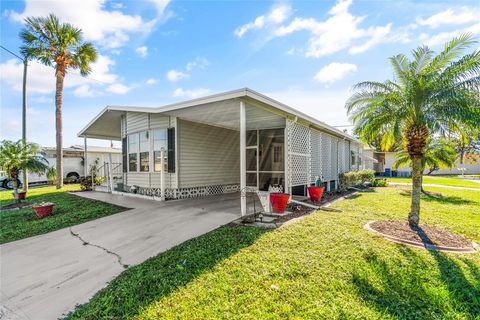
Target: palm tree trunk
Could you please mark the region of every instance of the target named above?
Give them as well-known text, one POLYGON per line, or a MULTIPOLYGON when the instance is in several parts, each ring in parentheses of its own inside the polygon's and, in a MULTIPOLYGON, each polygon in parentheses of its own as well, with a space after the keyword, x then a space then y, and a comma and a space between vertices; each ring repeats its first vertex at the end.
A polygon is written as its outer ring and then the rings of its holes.
POLYGON ((18 194, 18 190, 17 177, 15 176, 12 180, 12 181, 14 192, 15 203, 20 203, 19 197, 18 194))
POLYGON ((63 186, 63 144, 62 113, 63 91, 64 77, 65 73, 57 68, 56 73, 56 97, 55 103, 56 109, 55 113, 56 123, 56 169, 57 175, 56 184, 56 188, 59 189, 63 186))
POLYGON ((408 218, 409 224, 413 227, 417 227, 419 222, 420 208, 420 198, 422 190, 422 175, 421 156, 416 155, 412 157, 412 188, 411 209, 408 218))

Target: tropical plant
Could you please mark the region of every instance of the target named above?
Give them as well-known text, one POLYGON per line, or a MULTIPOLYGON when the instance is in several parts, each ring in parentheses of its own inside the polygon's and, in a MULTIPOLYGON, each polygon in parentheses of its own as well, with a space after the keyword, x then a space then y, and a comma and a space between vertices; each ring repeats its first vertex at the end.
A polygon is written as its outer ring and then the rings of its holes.
POLYGON ((12 180, 16 202, 18 203, 18 180, 21 170, 27 170, 33 173, 42 174, 48 169, 48 162, 44 157, 40 155, 40 149, 37 144, 29 143, 23 144, 21 140, 16 142, 5 140, 0 143, 0 165, 6 173, 9 179, 12 180))
POLYGON ((87 75, 91 72, 90 64, 96 60, 97 56, 97 52, 91 43, 87 42, 83 42, 81 30, 74 27, 70 24, 66 23, 61 23, 55 15, 51 14, 46 17, 30 17, 25 20, 27 26, 19 33, 24 45, 21 48, 21 53, 28 59, 35 59, 45 65, 54 67, 56 79, 55 107, 56 129, 56 169, 58 173, 56 183, 57 188, 63 187, 63 148, 62 115, 63 91, 64 79, 69 69, 78 69, 83 77, 87 75))
MULTIPOLYGON (((443 167, 446 167, 450 168, 454 166, 457 155, 455 150, 452 145, 448 143, 445 139, 441 138, 435 139, 429 138, 427 144, 421 163, 422 171, 423 173, 427 167, 429 171, 427 175, 443 167)), ((412 161, 407 151, 400 147, 395 154, 395 160, 393 167, 396 169, 401 166, 412 166, 412 161)))
POLYGON ((52 166, 47 169, 46 174, 47 178, 51 181, 51 184, 55 184, 56 182, 57 174, 56 176, 56 171, 55 167, 52 166))
POLYGON ((383 82, 367 81, 356 84, 354 88, 355 92, 345 104, 355 126, 354 132, 367 143, 380 136, 382 149, 387 150, 397 141, 401 140, 412 162, 412 188, 411 207, 408 219, 412 227, 418 226, 420 215, 420 198, 422 186, 422 163, 429 140, 435 133, 442 133, 454 124, 471 127, 480 126, 480 51, 476 50, 461 57, 462 53, 475 42, 471 34, 464 34, 445 44, 443 49, 438 55, 425 45, 413 50, 413 59, 409 60, 405 54, 399 54, 389 59, 395 75, 394 79, 383 82))

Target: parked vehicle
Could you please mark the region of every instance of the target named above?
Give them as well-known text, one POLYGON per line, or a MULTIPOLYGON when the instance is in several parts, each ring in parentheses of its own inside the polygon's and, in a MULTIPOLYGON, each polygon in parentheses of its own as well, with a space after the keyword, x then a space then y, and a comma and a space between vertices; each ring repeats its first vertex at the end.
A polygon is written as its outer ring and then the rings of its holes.
MULTIPOLYGON (((80 178, 84 175, 84 151, 83 146, 72 146, 68 148, 64 148, 64 179, 68 179, 71 182, 80 182, 80 178)), ((87 149, 87 161, 89 167, 96 159, 100 166, 109 161, 111 153, 112 164, 117 164, 113 167, 119 167, 119 171, 122 168, 117 165, 122 161, 120 149, 108 147, 101 147, 89 146, 87 149)), ((28 174, 28 181, 29 185, 47 183, 53 180, 45 174, 28 174)), ((55 148, 51 147, 42 147, 42 153, 44 157, 48 162, 50 167, 55 167, 55 148)), ((13 181, 9 180, 4 171, 0 171, 0 187, 7 189, 13 189, 13 181)), ((23 181, 19 178, 16 182, 20 185, 23 185, 23 181)), ((98 176, 103 176, 104 172, 98 172, 98 176)))

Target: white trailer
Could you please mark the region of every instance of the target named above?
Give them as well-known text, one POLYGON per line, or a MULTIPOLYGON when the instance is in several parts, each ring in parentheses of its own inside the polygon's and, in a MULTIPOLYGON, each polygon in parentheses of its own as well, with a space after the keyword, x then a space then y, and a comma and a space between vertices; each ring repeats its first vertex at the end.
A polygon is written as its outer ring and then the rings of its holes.
MULTIPOLYGON (((121 150, 116 148, 106 147, 101 147, 89 146, 87 150, 87 168, 90 168, 93 163, 97 161, 98 165, 97 172, 96 174, 100 176, 106 175, 108 163, 111 155, 112 167, 113 172, 118 171, 121 176, 121 167, 122 159, 121 150)), ((64 178, 68 178, 74 181, 79 181, 80 177, 84 175, 84 151, 83 146, 72 146, 68 148, 64 148, 63 164, 64 166, 64 178)), ((42 155, 48 162, 49 167, 56 167, 56 149, 53 147, 42 147, 42 155)), ((29 184, 35 184, 46 183, 50 181, 45 174, 41 174, 41 175, 30 173, 28 179, 29 184)), ((4 171, 0 171, 0 187, 8 189, 12 189, 13 185, 12 181, 8 179, 4 171)), ((20 174, 19 185, 24 184, 21 180, 22 175, 20 174)))

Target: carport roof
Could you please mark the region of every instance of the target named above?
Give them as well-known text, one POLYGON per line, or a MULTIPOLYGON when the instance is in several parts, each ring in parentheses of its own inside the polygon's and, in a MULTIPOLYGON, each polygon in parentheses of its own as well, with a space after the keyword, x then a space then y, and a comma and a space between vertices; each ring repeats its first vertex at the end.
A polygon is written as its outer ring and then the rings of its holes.
POLYGON ((78 137, 83 137, 114 140, 121 140, 121 124, 120 117, 126 112, 163 113, 167 114, 182 109, 235 99, 244 98, 269 106, 282 112, 304 120, 308 122, 312 125, 328 132, 346 139, 360 143, 357 139, 342 131, 282 103, 248 88, 244 88, 235 90, 168 105, 157 107, 114 106, 108 106, 101 111, 91 122, 78 133, 78 137))

